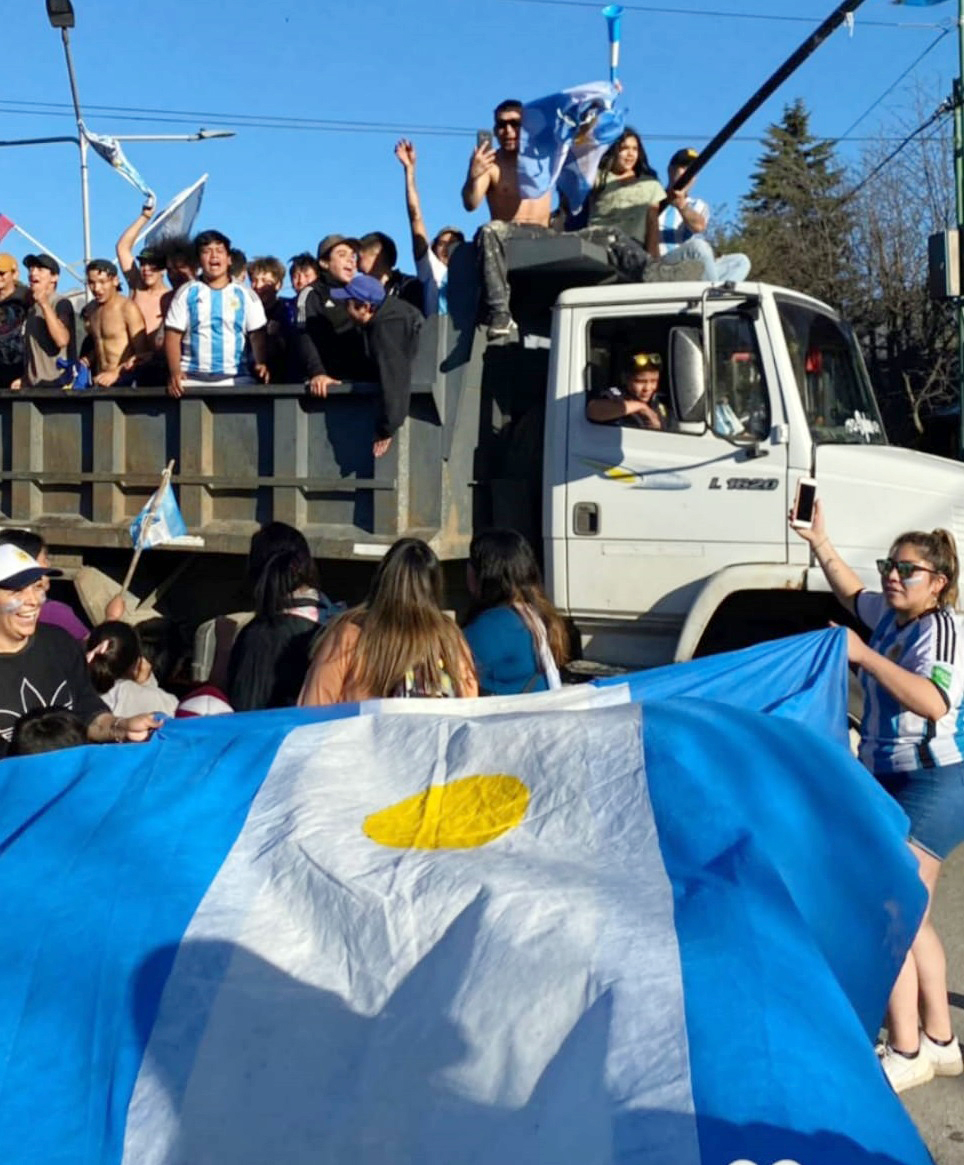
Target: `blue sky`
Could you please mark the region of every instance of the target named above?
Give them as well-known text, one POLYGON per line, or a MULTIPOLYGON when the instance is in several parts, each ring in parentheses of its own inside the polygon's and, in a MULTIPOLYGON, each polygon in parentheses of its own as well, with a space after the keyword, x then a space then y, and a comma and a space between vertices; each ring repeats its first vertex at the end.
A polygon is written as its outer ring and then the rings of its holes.
MULTIPOLYGON (((491 108, 502 97, 534 98, 569 85, 605 77, 609 54, 601 6, 525 0, 171 0, 159 6, 126 0, 73 0, 78 24, 71 35, 80 93, 89 128, 102 133, 167 133, 219 127, 237 129, 236 139, 195 144, 129 144, 127 154, 164 201, 208 170, 211 176, 198 227, 218 226, 251 256, 271 252, 285 259, 332 231, 385 230, 398 240, 403 268, 412 269, 401 170, 391 150, 403 130, 417 143, 424 211, 431 230, 452 222, 471 232, 483 219, 463 213, 458 194, 477 128, 491 126, 491 108), (231 124, 258 118, 339 121, 344 131, 231 124)), ((629 7, 623 18, 622 78, 630 121, 642 131, 651 160, 661 173, 674 149, 708 138, 833 8, 836 0, 652 0, 649 11, 629 7)), ((797 95, 812 109, 814 131, 829 137, 841 134, 926 49, 957 13, 953 1, 922 9, 867 0, 857 14, 854 38, 840 30, 751 121, 743 133, 757 137, 797 95)), ((69 91, 59 35, 49 28, 43 0, 0 0, 5 51, 0 86, 0 139, 70 134, 69 91)), ((82 256, 79 180, 74 146, 0 148, 0 210, 69 261, 82 256)), ((856 131, 861 138, 892 131, 895 115, 917 125, 909 84, 920 82, 930 109, 945 95, 957 70, 957 37, 948 34, 856 131)), ((94 155, 90 157, 93 254, 112 255, 116 235, 138 212, 140 196, 94 155)), ((732 142, 703 173, 697 189, 712 206, 735 208, 761 148, 755 141, 732 142)), ((0 246, 20 256, 32 248, 12 232, 0 246)), ((857 141, 840 147, 845 160, 855 160, 863 146, 857 141)))

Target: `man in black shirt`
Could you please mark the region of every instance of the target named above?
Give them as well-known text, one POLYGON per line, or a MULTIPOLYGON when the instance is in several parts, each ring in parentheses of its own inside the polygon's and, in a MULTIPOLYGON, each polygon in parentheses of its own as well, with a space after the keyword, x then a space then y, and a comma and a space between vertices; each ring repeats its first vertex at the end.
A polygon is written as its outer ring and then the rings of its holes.
POLYGON ((381 457, 387 452, 394 434, 400 427, 408 414, 413 366, 423 317, 417 309, 397 297, 386 295, 385 289, 376 278, 363 274, 355 276, 345 287, 332 290, 332 299, 343 304, 352 320, 364 333, 368 356, 377 373, 382 392, 382 410, 376 424, 373 452, 375 457, 381 457))
POLYGON ((44 567, 17 546, 0 544, 0 757, 6 754, 17 721, 23 714, 36 708, 59 707, 73 711, 84 724, 89 742, 144 741, 161 722, 151 714, 125 718, 114 716, 92 688, 81 647, 65 631, 53 625, 37 623, 46 596, 42 578, 60 575, 60 571, 44 567))
POLYGON ((312 394, 325 397, 330 386, 345 380, 366 379, 366 359, 361 336, 347 312, 344 303, 334 302, 332 291, 344 287, 356 273, 359 240, 332 233, 322 239, 318 247, 320 278, 299 292, 297 304, 297 324, 299 332, 302 371, 312 394))

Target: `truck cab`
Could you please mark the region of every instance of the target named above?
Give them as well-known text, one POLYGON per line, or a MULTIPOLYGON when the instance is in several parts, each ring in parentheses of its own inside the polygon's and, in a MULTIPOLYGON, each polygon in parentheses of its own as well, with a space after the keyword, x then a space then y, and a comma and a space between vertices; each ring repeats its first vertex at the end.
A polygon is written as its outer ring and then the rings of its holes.
POLYGON ((807 296, 761 283, 715 288, 701 283, 585 288, 562 293, 555 307, 545 433, 544 550, 551 597, 576 621, 588 657, 628 667, 647 666, 822 623, 832 611, 822 572, 811 563, 808 545, 789 528, 788 516, 798 477, 815 475, 831 538, 869 586, 878 585, 874 564, 901 530, 942 526, 964 535, 964 467, 888 445, 860 350, 851 329, 832 309, 807 296), (615 381, 627 355, 638 350, 662 354, 661 394, 669 420, 661 430, 592 423, 586 416, 587 396, 615 381))

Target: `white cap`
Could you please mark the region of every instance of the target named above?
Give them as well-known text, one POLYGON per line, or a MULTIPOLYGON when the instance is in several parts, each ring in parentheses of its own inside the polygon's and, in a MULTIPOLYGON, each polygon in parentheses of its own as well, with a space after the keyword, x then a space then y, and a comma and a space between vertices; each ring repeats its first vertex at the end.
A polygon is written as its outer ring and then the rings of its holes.
POLYGON ((58 577, 64 572, 56 569, 42 567, 34 558, 15 545, 5 543, 0 545, 0 588, 17 591, 45 576, 58 577))

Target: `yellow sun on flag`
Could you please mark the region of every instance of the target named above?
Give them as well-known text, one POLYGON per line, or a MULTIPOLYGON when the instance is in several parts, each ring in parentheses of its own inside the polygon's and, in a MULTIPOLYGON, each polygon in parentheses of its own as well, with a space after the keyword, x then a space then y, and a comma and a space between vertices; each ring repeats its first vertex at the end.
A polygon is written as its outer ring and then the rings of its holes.
POLYGON ((531 796, 525 784, 516 777, 502 774, 468 776, 429 789, 367 816, 363 825, 364 832, 371 840, 386 847, 410 849, 447 849, 482 847, 519 825, 523 819, 531 796))

